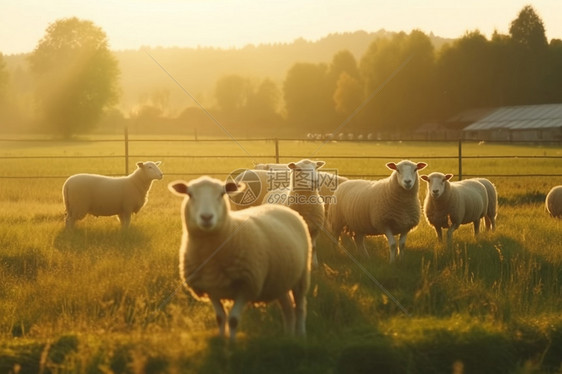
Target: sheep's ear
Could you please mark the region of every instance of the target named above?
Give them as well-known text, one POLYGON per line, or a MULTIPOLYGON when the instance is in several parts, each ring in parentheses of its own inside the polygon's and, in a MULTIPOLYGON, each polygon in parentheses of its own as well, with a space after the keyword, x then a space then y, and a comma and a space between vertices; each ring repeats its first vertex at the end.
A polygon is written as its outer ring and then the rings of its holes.
POLYGON ((424 169, 427 165, 427 163, 422 162, 418 162, 420 163, 417 163, 417 167, 416 170, 420 170, 424 169))
POLYGON ((325 161, 317 161, 316 164, 317 169, 318 169, 322 167, 326 164, 325 161))
POLYGON ((291 169, 295 169, 297 166, 294 162, 290 162, 287 166, 291 169))
POLYGON ((234 183, 236 182, 227 182, 224 187, 225 193, 229 194, 234 193, 241 192, 246 189, 246 184, 242 182, 234 183))
POLYGON ((429 182, 429 177, 426 175, 421 175, 420 178, 425 181, 428 182, 429 182))
POLYGON ((445 176, 445 180, 450 180, 453 176, 453 174, 446 174, 445 176))
POLYGON ((138 162, 136 163, 137 167, 142 168, 144 166, 143 162, 138 162))
POLYGON ((394 162, 390 162, 386 164, 386 167, 389 169, 393 170, 397 170, 397 166, 394 162))
POLYGON ((155 163, 158 167, 161 163, 161 161, 156 161, 155 163))
POLYGON ((181 196, 190 195, 188 187, 186 183, 182 181, 176 181, 169 183, 168 188, 171 192, 177 195, 181 196))

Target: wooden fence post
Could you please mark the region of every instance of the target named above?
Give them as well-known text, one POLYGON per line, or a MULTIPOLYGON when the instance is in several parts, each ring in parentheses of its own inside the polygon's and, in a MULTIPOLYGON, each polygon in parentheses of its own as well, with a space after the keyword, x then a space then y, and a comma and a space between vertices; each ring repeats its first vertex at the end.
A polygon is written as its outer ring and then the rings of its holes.
POLYGON ((275 138, 275 163, 279 163, 279 142, 278 138, 275 138))
POLYGON ((129 174, 128 170, 129 158, 128 139, 128 128, 126 125, 124 128, 124 133, 125 153, 125 175, 127 175, 129 174))
POLYGON ((462 139, 459 139, 458 144, 458 175, 459 181, 462 180, 463 176, 462 175, 462 139))

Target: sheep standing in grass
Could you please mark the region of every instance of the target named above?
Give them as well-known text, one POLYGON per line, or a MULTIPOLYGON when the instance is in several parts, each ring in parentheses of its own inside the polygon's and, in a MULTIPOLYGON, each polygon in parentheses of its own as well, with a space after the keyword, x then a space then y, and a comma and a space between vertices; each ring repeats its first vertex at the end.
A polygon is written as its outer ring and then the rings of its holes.
POLYGON ((424 212, 428 222, 434 226, 439 240, 442 240, 442 228, 448 228, 447 235, 447 241, 451 243, 453 232, 458 229, 461 224, 473 223, 475 237, 479 232, 480 220, 487 215, 488 209, 488 194, 486 188, 482 183, 475 179, 470 179, 454 182, 449 181, 454 175, 435 172, 428 175, 422 175, 421 178, 426 181, 428 186, 427 193, 424 203, 424 212))
MULTIPOLYGON (((231 198, 231 206, 232 210, 239 210, 254 206, 261 205, 266 194, 273 189, 284 189, 289 190, 290 186, 290 170, 287 166, 287 170, 271 170, 249 169, 245 170, 234 178, 234 182, 242 182, 249 185, 250 191, 247 190, 244 194, 240 194, 231 198)), ((318 179, 318 191, 325 204, 325 209, 327 212, 327 206, 338 186, 348 180, 348 178, 332 173, 323 171, 317 171, 318 179)))
POLYGON ((288 164, 280 163, 258 163, 253 167, 257 170, 287 170, 289 169, 288 164))
POLYGON ((247 303, 278 300, 282 308, 286 332, 305 335, 306 305, 306 295, 310 280, 311 243, 306 224, 300 215, 287 207, 275 205, 265 205, 237 211, 230 211, 227 193, 234 193, 238 188, 237 183, 226 183, 204 176, 188 183, 177 181, 169 184, 169 188, 173 193, 184 197, 181 210, 183 233, 180 251, 180 274, 184 283, 197 298, 209 298, 215 310, 220 333, 224 337, 227 319, 222 300, 234 300, 228 319, 231 340, 234 341, 243 308, 247 303))
POLYGON ((318 169, 325 165, 325 161, 313 161, 306 159, 296 162, 292 162, 288 164, 290 170, 289 189, 275 189, 268 192, 263 199, 263 204, 279 204, 284 205, 298 212, 304 219, 307 224, 312 243, 312 263, 315 268, 318 264, 316 249, 316 242, 319 235, 323 228, 325 219, 324 201, 320 196, 318 189, 318 169))
POLYGON ((477 178, 476 180, 483 184, 486 189, 488 198, 488 207, 487 212, 484 218, 485 218, 486 229, 489 230, 495 231, 496 225, 497 208, 498 204, 497 193, 496 189, 493 183, 487 179, 483 178, 477 178))
POLYGON ((334 194, 335 202, 330 205, 328 215, 328 226, 334 237, 338 239, 344 227, 350 232, 354 233, 354 239, 357 247, 361 247, 365 255, 369 256, 364 241, 364 235, 385 235, 389 243, 390 263, 394 262, 397 255, 403 255, 408 232, 419 224, 421 209, 418 194, 419 187, 418 170, 425 168, 428 164, 421 162, 416 163, 408 160, 402 160, 398 164, 391 162, 385 165, 394 172, 388 177, 379 181, 357 180, 349 180, 338 187, 334 194), (394 235, 400 235, 398 248, 394 235))
POLYGON ((547 195, 545 201, 546 208, 550 215, 557 218, 562 218, 562 185, 560 185, 552 188, 547 195))
POLYGON ((96 216, 108 216, 117 215, 123 228, 127 228, 130 223, 131 215, 138 212, 147 202, 149 190, 153 181, 162 179, 163 174, 159 168, 160 162, 150 162, 137 162, 137 169, 129 175, 124 177, 111 177, 94 174, 77 174, 70 177, 64 182, 62 193, 66 211, 66 228, 72 228, 75 222, 82 219, 88 214, 96 216))

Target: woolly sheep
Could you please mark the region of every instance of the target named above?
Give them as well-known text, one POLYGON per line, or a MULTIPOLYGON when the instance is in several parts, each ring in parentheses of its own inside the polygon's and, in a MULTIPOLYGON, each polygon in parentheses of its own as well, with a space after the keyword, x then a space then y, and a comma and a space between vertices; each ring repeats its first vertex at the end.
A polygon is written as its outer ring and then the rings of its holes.
POLYGON ((495 187, 493 183, 487 179, 483 178, 476 178, 476 180, 483 184, 486 189, 488 198, 488 207, 487 212, 485 216, 485 221, 486 229, 494 231, 496 227, 497 205, 498 205, 497 198, 497 192, 495 187))
POLYGON ((306 295, 310 281, 311 242, 305 223, 301 216, 287 207, 275 205, 265 205, 238 211, 230 211, 227 193, 235 193, 238 188, 237 184, 204 176, 190 182, 176 181, 169 184, 170 191, 184 198, 181 209, 183 233, 180 251, 180 274, 183 281, 196 298, 210 299, 215 311, 220 334, 224 337, 227 318, 222 300, 234 300, 228 321, 230 339, 234 341, 243 308, 248 303, 278 300, 282 308, 286 331, 292 334, 296 331, 300 335, 305 335, 306 305, 306 295))
POLYGON ((560 185, 552 188, 547 195, 545 201, 546 208, 550 215, 557 218, 562 218, 562 185, 560 185))
POLYGON ((258 163, 260 164, 256 164, 254 168, 257 170, 287 170, 289 169, 288 164, 278 163, 258 163))
POLYGON ((316 249, 316 242, 318 237, 324 226, 325 216, 324 203, 318 191, 318 169, 325 165, 325 161, 314 161, 305 159, 297 162, 292 162, 287 165, 291 170, 288 189, 278 189, 269 191, 265 196, 262 203, 265 204, 279 204, 287 206, 300 214, 304 219, 306 223, 310 234, 312 245, 312 263, 315 268, 318 264, 316 249))
POLYGON ((340 185, 334 193, 335 202, 330 205, 328 213, 328 227, 337 240, 345 226, 348 232, 354 232, 354 240, 357 247, 361 247, 365 255, 368 256, 364 241, 364 235, 385 235, 389 243, 390 263, 394 262, 397 255, 402 255, 405 249, 405 245, 408 232, 419 224, 421 209, 418 194, 419 187, 418 170, 424 169, 428 165, 422 161, 417 163, 407 160, 403 160, 398 163, 390 162, 385 165, 394 172, 388 177, 379 181, 357 180, 350 180, 340 185), (396 234, 400 234, 398 248, 394 237, 396 234))
MULTIPOLYGON (((239 210, 254 206, 261 205, 266 194, 270 191, 276 189, 289 189, 290 177, 290 168, 285 170, 269 170, 247 169, 234 178, 234 182, 243 182, 248 185, 246 192, 231 197, 231 206, 232 210, 239 210)), ((337 187, 348 180, 348 178, 329 172, 318 171, 318 177, 319 193, 327 207, 337 187)))
POLYGON ((427 181, 427 193, 424 203, 424 211, 427 221, 434 226, 439 240, 442 240, 442 228, 448 228, 447 235, 448 242, 452 241, 453 232, 458 229, 461 224, 473 223, 475 237, 479 232, 480 220, 485 217, 488 211, 488 194, 486 188, 482 183, 475 179, 469 179, 461 181, 451 182, 452 174, 445 174, 438 172, 434 172, 430 174, 421 176, 422 180, 427 181))
POLYGON ((121 177, 112 177, 95 174, 78 174, 70 176, 64 183, 62 191, 66 212, 66 228, 72 228, 75 222, 82 219, 88 214, 96 216, 110 216, 117 215, 123 228, 128 228, 132 213, 138 213, 148 200, 148 194, 153 180, 162 180, 163 174, 159 168, 160 162, 138 162, 136 170, 127 176, 121 177))

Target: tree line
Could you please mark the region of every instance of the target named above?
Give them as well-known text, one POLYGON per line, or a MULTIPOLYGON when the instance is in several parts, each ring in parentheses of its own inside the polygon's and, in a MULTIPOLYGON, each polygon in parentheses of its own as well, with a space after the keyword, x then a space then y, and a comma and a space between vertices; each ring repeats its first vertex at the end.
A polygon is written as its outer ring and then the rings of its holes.
MULTIPOLYGON (((45 36, 28 58, 30 66, 30 84, 34 86, 35 108, 45 131, 65 136, 90 131, 104 119, 114 124, 143 128, 197 131, 202 134, 220 134, 220 124, 237 136, 301 136, 307 132, 331 133, 340 132, 398 133, 407 134, 427 121, 442 121, 464 110, 475 108, 562 102, 562 39, 547 40, 543 22, 531 6, 525 6, 511 23, 508 34, 494 33, 489 40, 478 31, 472 31, 437 49, 429 36, 418 30, 374 39, 362 56, 357 57, 348 50, 340 50, 326 63, 295 62, 280 82, 270 78, 259 79, 238 74, 224 75, 216 81, 205 111, 193 105, 173 116, 165 110, 170 97, 167 90, 155 91, 144 99, 134 112, 122 113, 114 109, 118 101, 119 65, 108 48, 105 33, 92 23, 74 18, 57 21, 49 26, 45 36)), ((0 105, 6 106, 9 76, 0 54, 0 105)))

